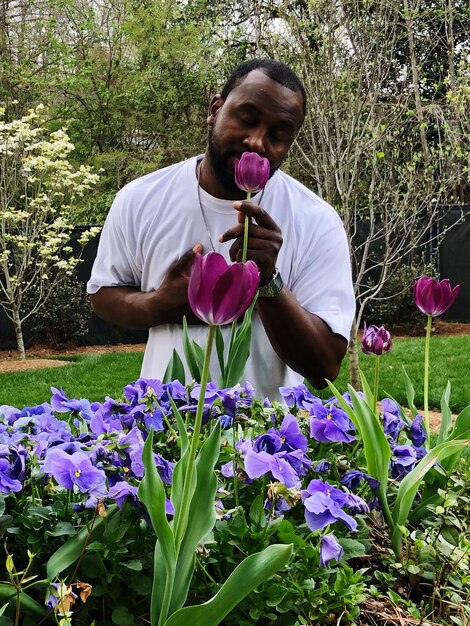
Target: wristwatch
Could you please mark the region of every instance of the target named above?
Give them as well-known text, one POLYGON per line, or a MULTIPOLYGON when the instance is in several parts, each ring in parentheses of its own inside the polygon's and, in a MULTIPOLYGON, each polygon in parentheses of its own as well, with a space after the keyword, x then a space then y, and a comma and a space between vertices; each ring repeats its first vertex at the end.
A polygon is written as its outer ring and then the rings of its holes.
POLYGON ((281 292, 283 288, 284 284, 281 276, 278 269, 275 268, 274 274, 268 283, 258 288, 258 297, 274 297, 278 296, 281 292))

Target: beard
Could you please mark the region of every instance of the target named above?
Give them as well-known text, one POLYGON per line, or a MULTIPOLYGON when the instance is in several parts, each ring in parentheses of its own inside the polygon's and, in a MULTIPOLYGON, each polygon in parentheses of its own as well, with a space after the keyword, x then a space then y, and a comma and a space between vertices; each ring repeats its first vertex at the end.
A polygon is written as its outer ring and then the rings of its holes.
MULTIPOLYGON (((229 160, 235 158, 239 158, 239 153, 234 151, 223 151, 219 144, 214 127, 209 127, 208 136, 208 152, 212 169, 218 183, 231 192, 241 193, 240 189, 236 184, 234 174, 234 166, 230 172, 229 164, 229 160)), ((274 167, 270 167, 269 179, 276 172, 280 165, 274 167)))

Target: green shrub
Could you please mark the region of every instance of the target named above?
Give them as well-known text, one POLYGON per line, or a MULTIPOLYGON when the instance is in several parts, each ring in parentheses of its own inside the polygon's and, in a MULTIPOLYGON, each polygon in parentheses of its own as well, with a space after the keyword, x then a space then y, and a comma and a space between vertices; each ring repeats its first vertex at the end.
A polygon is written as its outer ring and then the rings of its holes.
POLYGON ((396 269, 388 278, 377 299, 369 301, 365 307, 363 318, 368 324, 384 325, 395 330, 400 329, 405 331, 409 334, 423 334, 423 314, 419 311, 414 303, 413 294, 413 286, 415 279, 422 275, 437 276, 433 264, 416 263, 409 265, 404 265, 396 269))
MULTIPOLYGON (((39 311, 26 320, 25 327, 29 344, 44 343, 54 347, 64 344, 75 342, 86 334, 88 320, 91 313, 91 308, 87 298, 84 283, 79 281, 74 273, 70 276, 65 275, 57 284, 54 290, 39 311)), ((24 303, 26 308, 35 301, 37 295, 33 289, 24 303)))

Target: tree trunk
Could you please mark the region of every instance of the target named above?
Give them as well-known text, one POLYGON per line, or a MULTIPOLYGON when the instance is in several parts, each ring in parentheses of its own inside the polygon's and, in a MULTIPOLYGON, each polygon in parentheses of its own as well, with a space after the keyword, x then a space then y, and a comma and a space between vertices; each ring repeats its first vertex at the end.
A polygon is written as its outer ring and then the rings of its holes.
POLYGON ((359 357, 357 343, 357 334, 358 330, 356 320, 354 319, 349 340, 347 354, 348 352, 349 363, 350 383, 355 390, 360 390, 359 361, 359 357))
POLYGON ((14 327, 19 357, 21 360, 25 360, 26 356, 24 344, 22 327, 19 309, 15 307, 12 312, 13 314, 13 319, 12 319, 14 327))

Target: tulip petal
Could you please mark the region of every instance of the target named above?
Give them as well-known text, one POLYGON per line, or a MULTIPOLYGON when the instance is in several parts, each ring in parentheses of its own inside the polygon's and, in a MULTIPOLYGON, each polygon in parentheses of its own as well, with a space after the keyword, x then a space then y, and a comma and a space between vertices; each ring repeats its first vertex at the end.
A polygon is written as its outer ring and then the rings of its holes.
POLYGON ((252 302, 259 282, 259 273, 254 263, 249 261, 248 263, 236 263, 232 265, 219 277, 212 293, 213 313, 213 323, 218 324, 226 324, 232 322, 242 315, 252 302))

